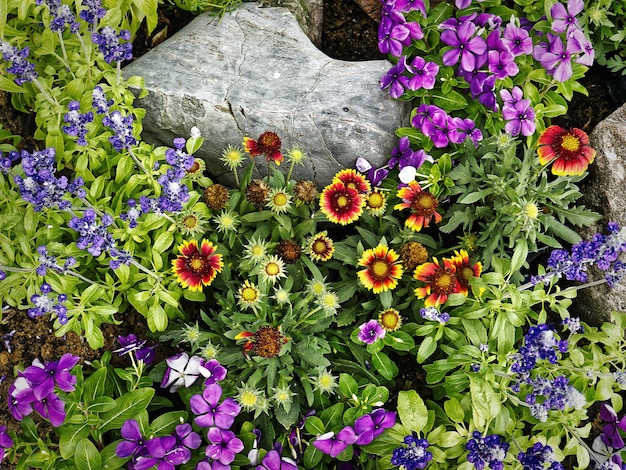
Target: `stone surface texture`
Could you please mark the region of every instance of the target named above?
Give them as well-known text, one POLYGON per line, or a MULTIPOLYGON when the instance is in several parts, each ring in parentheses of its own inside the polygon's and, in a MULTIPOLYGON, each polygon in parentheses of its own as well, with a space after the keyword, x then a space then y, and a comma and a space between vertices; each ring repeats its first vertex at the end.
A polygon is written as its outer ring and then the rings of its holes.
MULTIPOLYGON (((281 7, 262 8, 257 4, 246 3, 219 22, 213 17, 201 15, 172 37, 126 67, 123 72, 125 77, 136 75, 144 77, 148 95, 136 104, 147 109, 142 137, 149 143, 171 146, 175 137, 188 137, 192 126, 197 126, 207 141, 196 155, 206 160, 209 174, 215 179, 229 183, 232 179, 218 158, 228 144, 240 145, 244 136, 255 139, 267 129, 276 132, 283 140, 283 151, 297 144, 310 156, 304 167, 295 167, 294 177, 314 180, 320 187, 326 185, 339 169, 354 166, 357 156, 363 156, 375 165, 385 164, 392 148, 397 142, 394 132, 398 127, 408 125, 411 103, 391 99, 387 92, 379 88, 380 79, 392 65, 386 61, 347 62, 331 59, 316 48, 305 35, 291 12, 281 7)), ((267 174, 266 164, 262 157, 257 157, 255 178, 267 174)))
MULTIPOLYGON (((582 203, 604 215, 604 219, 596 226, 585 228, 581 235, 588 240, 598 231, 606 233, 606 224, 610 221, 615 221, 622 227, 626 226, 626 104, 598 124, 590 135, 590 144, 597 152, 595 161, 589 166, 589 175, 584 183, 582 203)), ((605 284, 580 290, 578 296, 573 305, 573 310, 582 317, 595 324, 608 320, 612 311, 626 311, 626 277, 611 289, 605 284)), ((591 281, 603 278, 602 273, 593 269, 589 279, 591 281)))

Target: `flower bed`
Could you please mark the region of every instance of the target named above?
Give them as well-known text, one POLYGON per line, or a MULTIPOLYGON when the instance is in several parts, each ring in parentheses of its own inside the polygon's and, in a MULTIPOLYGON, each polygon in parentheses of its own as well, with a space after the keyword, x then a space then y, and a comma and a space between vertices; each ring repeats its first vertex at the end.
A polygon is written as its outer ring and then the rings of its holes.
MULTIPOLYGON (((220 161, 233 172, 236 186, 231 189, 203 175, 206 163, 192 156, 204 143, 196 128, 167 147, 155 148, 140 140, 143 110, 135 108, 128 85, 141 86, 141 77, 122 77, 120 63, 131 56, 130 40, 143 19, 154 26, 156 14, 145 5, 127 11, 84 0, 78 10, 51 1, 11 2, 1 44, 6 72, 0 81, 18 109, 35 111, 36 134, 46 148, 17 151, 18 137, 3 133, 1 171, 0 295, 13 313, 49 322, 55 335, 69 339, 68 348, 19 365, 4 379, 12 422, 0 426, 0 456, 20 468, 405 468, 621 468, 625 315, 614 311, 611 322, 593 327, 568 313, 578 290, 589 286, 587 271, 591 265, 605 272, 608 285, 619 282, 625 266, 619 257, 626 248, 625 229, 610 221, 592 240, 582 240, 575 229, 597 223, 602 217, 579 204, 579 184, 596 155, 584 130, 562 128, 551 121, 564 114, 594 56, 589 24, 577 22, 582 2, 554 3, 537 15, 538 3, 523 9, 496 1, 443 3, 431 8, 418 0, 385 2, 378 43, 393 63, 380 85, 395 98, 413 101, 412 126, 398 130, 399 143, 382 169, 355 155, 355 169, 342 169, 326 187, 291 178, 293 168, 305 160, 307 148, 283 148, 280 137, 270 130, 226 147, 220 161), (259 158, 269 162, 268 176, 253 180, 252 171, 259 158), (79 340, 94 350, 82 359, 72 347, 79 340)), ((3 335, 4 359, 10 360, 17 331, 3 335)))

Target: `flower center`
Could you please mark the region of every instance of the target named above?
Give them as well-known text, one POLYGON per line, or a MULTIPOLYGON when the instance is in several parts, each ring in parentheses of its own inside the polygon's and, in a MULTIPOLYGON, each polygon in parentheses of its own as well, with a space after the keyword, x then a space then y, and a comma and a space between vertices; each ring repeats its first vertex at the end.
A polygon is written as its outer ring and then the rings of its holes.
POLYGON ((200 168, 200 164, 196 161, 194 161, 194 162, 190 168, 187 171, 188 174, 193 174, 197 172, 200 168))
POLYGON ((189 261, 188 265, 190 269, 196 273, 202 272, 205 265, 205 261, 203 258, 196 255, 192 257, 189 261))
POLYGON ((438 201, 430 192, 426 191, 420 191, 414 198, 412 202, 411 207, 414 213, 421 216, 428 217, 433 215, 438 205, 438 201))
POLYGON ((273 201, 274 205, 278 207, 282 207, 286 205, 288 201, 288 197, 285 193, 279 192, 281 193, 278 193, 274 196, 273 201))
POLYGON ((434 275, 431 284, 434 292, 438 294, 447 294, 453 291, 456 279, 455 275, 444 268, 440 268, 434 275))
POLYGON ((389 309, 384 311, 380 315, 380 322, 383 328, 387 331, 396 331, 399 327, 401 323, 401 318, 398 311, 394 309, 389 309))
POLYGON ((197 227, 198 223, 198 219, 193 215, 189 215, 183 219, 183 225, 187 228, 191 229, 197 227))
POLYGON ((369 195, 368 200, 368 206, 372 209, 378 209, 384 206, 384 198, 381 194, 377 192, 374 192, 369 195))
POLYGON ((577 152, 580 148, 580 141, 577 137, 573 135, 568 133, 562 137, 561 144, 560 144, 563 149, 570 152, 577 152))
POLYGON ((264 250, 262 246, 258 245, 256 245, 251 248, 251 252, 253 256, 258 257, 263 255, 264 254, 264 250))
POLYGON ((254 392, 250 391, 243 391, 240 396, 240 400, 241 404, 245 407, 252 407, 256 405, 257 401, 257 396, 254 392))
POLYGON ((377 280, 382 280, 387 279, 390 271, 390 268, 387 262, 383 260, 375 260, 370 267, 370 271, 373 277, 377 280))
POLYGON ((279 353, 283 343, 283 337, 278 329, 270 326, 263 326, 256 332, 256 341, 254 345, 254 349, 258 356, 269 358, 277 356, 279 353))
POLYGON ((241 298, 245 301, 248 302, 253 302, 257 300, 258 298, 257 290, 251 287, 246 287, 242 290, 241 294, 241 298))
POLYGON ((344 208, 348 206, 349 202, 349 198, 346 196, 342 194, 341 194, 336 197, 336 201, 337 207, 342 208, 344 208))
POLYGON ((325 253, 327 249, 327 244, 322 240, 316 240, 313 245, 312 247, 312 251, 316 254, 320 255, 325 253))
POLYGON ((533 203, 528 203, 525 208, 524 212, 527 217, 531 219, 536 219, 538 215, 538 207, 533 203))
POLYGON ((473 269, 469 266, 462 266, 461 270, 459 272, 457 269, 456 277, 459 282, 465 286, 469 285, 469 281, 473 276, 474 278, 474 273, 473 269))
POLYGON ((280 267, 277 263, 273 262, 271 262, 266 265, 265 270, 266 274, 270 276, 277 276, 280 272, 280 267))

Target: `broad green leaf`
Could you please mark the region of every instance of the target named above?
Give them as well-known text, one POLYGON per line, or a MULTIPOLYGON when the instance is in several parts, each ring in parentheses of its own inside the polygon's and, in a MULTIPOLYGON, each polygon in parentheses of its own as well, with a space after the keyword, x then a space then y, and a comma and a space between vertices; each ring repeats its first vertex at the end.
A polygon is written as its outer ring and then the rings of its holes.
POLYGON ((151 388, 143 388, 138 390, 132 391, 116 399, 116 408, 102 415, 102 426, 98 429, 103 433, 112 429, 121 428, 125 421, 133 418, 140 412, 146 409, 156 391, 151 388))
POLYGON ((101 457, 95 445, 90 440, 85 438, 79 441, 75 449, 74 461, 78 470, 101 470, 101 457))
POLYGON ((428 421, 428 411, 422 399, 415 390, 399 391, 397 409, 400 420, 404 426, 408 427, 412 431, 419 433, 424 429, 428 421))
POLYGON ((498 415, 501 409, 501 405, 499 397, 494 391, 490 384, 481 377, 476 375, 470 375, 470 392, 472 400, 472 410, 474 425, 478 429, 482 428, 498 415))
POLYGON ((390 380, 397 375, 399 371, 397 366, 384 352, 379 352, 372 355, 372 365, 385 379, 390 380))
POLYGON ((307 432, 315 436, 323 434, 327 431, 321 419, 316 416, 311 416, 306 419, 305 426, 307 432))
POLYGON ((90 433, 90 426, 87 424, 77 424, 75 425, 69 424, 62 426, 59 430, 59 449, 61 456, 65 459, 71 458, 75 453, 77 444, 83 439, 88 437, 90 433))

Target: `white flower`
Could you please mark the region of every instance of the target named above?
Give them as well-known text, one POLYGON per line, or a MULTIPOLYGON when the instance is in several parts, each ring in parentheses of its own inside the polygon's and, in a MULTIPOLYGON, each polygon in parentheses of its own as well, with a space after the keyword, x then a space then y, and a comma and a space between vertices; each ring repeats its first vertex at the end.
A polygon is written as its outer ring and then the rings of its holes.
POLYGON ((189 357, 187 353, 183 352, 166 360, 168 367, 165 373, 161 384, 161 388, 170 387, 170 392, 174 393, 179 387, 183 386, 187 388, 193 384, 201 374, 206 376, 207 369, 203 371, 204 360, 197 356, 189 357))

